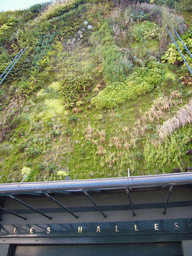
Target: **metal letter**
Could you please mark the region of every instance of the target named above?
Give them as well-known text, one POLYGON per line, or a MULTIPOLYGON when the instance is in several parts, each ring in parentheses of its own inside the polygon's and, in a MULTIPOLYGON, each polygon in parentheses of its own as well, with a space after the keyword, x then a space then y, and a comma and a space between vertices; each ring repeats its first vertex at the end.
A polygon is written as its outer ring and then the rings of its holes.
POLYGON ((154 228, 155 230, 159 230, 159 227, 157 222, 155 225, 154 223, 154 228))
POLYGON ((82 233, 83 227, 81 226, 82 227, 78 227, 78 233, 82 233))
POLYGON ((139 231, 137 227, 137 225, 135 225, 135 231, 139 231))
POLYGON ((33 234, 34 228, 35 227, 31 227, 30 230, 30 234, 33 234))
POLYGON ((97 226, 96 233, 99 232, 101 232, 100 227, 101 226, 97 226))
POLYGON ((16 231, 16 228, 14 228, 13 232, 15 235, 16 231))
POLYGON ((174 225, 175 229, 179 229, 179 226, 177 222, 175 222, 174 225))
POLYGON ((115 228, 115 232, 119 232, 118 227, 116 224, 115 228))
POLYGON ((47 227, 47 233, 48 235, 51 231, 50 227, 47 227))

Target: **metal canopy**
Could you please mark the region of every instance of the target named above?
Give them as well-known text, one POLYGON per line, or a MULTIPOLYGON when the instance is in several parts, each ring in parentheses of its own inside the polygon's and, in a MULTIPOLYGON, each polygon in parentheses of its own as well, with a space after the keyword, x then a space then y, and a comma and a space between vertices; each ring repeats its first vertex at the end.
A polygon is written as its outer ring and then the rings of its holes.
MULTIPOLYGON (((136 216, 134 204, 132 202, 130 194, 131 190, 131 194, 138 190, 146 190, 163 189, 168 188, 168 192, 166 200, 164 205, 164 209, 163 213, 165 216, 166 211, 169 206, 169 200, 173 187, 187 185, 192 185, 192 173, 179 173, 175 174, 171 174, 144 176, 139 176, 124 178, 99 179, 89 180, 66 181, 44 182, 24 183, 20 183, 0 184, 0 196, 4 197, 8 197, 27 207, 49 219, 52 219, 52 217, 45 214, 17 197, 15 196, 39 196, 46 197, 53 201, 76 219, 80 217, 67 208, 56 199, 55 200, 54 195, 61 194, 64 196, 77 194, 76 193, 84 195, 89 198, 89 199, 96 209, 105 218, 107 217, 101 208, 93 199, 90 194, 94 193, 98 193, 114 191, 120 190, 127 194, 129 205, 132 212, 133 217, 136 216)), ((27 219, 21 216, 14 212, 4 208, 0 207, 0 210, 16 216, 25 220, 27 219)))
POLYGON ((165 174, 161 175, 138 176, 126 178, 114 178, 104 179, 82 180, 63 181, 45 182, 34 182, 32 183, 28 182, 20 183, 0 184, 0 195, 2 196, 8 194, 28 194, 36 192, 40 193, 44 192, 49 193, 60 193, 58 192, 64 193, 67 191, 77 192, 81 192, 85 190, 88 191, 97 189, 98 190, 110 190, 130 188, 135 189, 152 189, 155 187, 164 187, 172 185, 176 186, 179 185, 183 185, 192 184, 192 172, 186 173, 165 174))

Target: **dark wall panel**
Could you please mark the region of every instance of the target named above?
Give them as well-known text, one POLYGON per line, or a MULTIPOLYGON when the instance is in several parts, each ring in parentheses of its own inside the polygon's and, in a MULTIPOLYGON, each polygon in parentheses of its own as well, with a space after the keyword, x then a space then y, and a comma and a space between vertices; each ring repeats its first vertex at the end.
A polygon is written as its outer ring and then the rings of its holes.
POLYGON ((154 243, 132 244, 111 244, 101 245, 97 244, 93 245, 52 245, 47 246, 43 245, 33 246, 32 245, 26 246, 17 246, 16 251, 14 256, 55 256, 114 256, 118 256, 116 255, 125 256, 131 256, 135 255, 140 256, 183 256, 182 250, 181 243, 173 243, 154 243))

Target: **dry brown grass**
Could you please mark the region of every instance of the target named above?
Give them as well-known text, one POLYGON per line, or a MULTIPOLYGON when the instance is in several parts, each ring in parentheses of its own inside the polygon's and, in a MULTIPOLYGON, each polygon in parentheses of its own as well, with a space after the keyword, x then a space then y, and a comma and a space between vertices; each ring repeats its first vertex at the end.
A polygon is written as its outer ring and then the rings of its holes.
POLYGON ((95 129, 89 125, 88 125, 87 129, 85 133, 85 136, 86 140, 92 140, 94 138, 95 132, 94 134, 95 129))
POLYGON ((11 129, 16 127, 16 122, 14 125, 13 119, 22 111, 24 104, 25 100, 22 96, 18 95, 16 95, 10 102, 8 106, 1 112, 0 117, 0 142, 1 142, 5 139, 6 135, 7 134, 11 132, 11 129))
POLYGON ((163 119, 164 113, 165 111, 170 110, 172 106, 176 107, 177 105, 182 103, 182 100, 175 100, 176 98, 178 99, 182 97, 182 96, 179 91, 172 91, 169 97, 168 96, 164 96, 160 97, 153 101, 153 104, 151 108, 146 112, 144 114, 141 118, 142 123, 146 123, 147 122, 152 123, 156 121, 158 121, 159 122, 162 117, 163 119))
POLYGON ((99 155, 105 155, 105 149, 102 145, 98 145, 97 148, 98 152, 96 153, 99 155))
POLYGON ((123 140, 119 138, 116 136, 112 138, 112 144, 115 145, 116 149, 120 150, 122 148, 123 144, 123 140))
POLYGON ((165 122, 158 128, 159 137, 163 140, 170 135, 176 130, 188 124, 192 123, 192 99, 191 99, 188 104, 187 104, 180 108, 180 109, 177 113, 173 118, 171 118, 165 122))
POLYGON ((103 130, 99 131, 98 133, 101 138, 105 138, 106 136, 106 132, 103 130))
POLYGON ((122 129, 125 134, 129 134, 129 127, 125 126, 124 125, 123 129, 122 129))
MULTIPOLYGON (((129 149, 136 146, 137 139, 142 136, 144 136, 144 135, 148 128, 149 124, 153 124, 155 122, 160 123, 160 118, 161 120, 168 117, 165 114, 172 108, 170 107, 175 107, 179 104, 182 103, 182 99, 179 98, 183 97, 179 91, 172 91, 169 96, 164 96, 160 97, 153 101, 153 103, 150 109, 143 114, 141 118, 137 119, 132 130, 128 127, 124 126, 122 130, 124 134, 124 138, 125 142, 124 141, 123 147, 128 150, 129 149)), ((121 141, 119 142, 118 138, 114 137, 112 142, 111 143, 111 144, 116 146, 116 148, 120 149, 122 145, 121 146, 121 141)))

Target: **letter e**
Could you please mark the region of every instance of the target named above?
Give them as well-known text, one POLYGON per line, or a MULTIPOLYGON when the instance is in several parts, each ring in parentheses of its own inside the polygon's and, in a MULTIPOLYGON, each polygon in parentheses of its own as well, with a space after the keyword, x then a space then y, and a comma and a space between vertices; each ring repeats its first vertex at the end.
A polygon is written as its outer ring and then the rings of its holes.
POLYGON ((155 230, 159 230, 159 227, 157 222, 155 225, 154 223, 154 228, 155 230))

